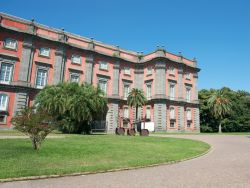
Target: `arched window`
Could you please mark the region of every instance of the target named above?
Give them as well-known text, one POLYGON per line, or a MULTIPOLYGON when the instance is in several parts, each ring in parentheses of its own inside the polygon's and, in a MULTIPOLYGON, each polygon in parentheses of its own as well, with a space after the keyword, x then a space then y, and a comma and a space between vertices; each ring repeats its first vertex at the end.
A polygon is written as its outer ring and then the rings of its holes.
POLYGON ((0 111, 7 111, 8 101, 8 95, 3 93, 1 93, 0 96, 0 111))

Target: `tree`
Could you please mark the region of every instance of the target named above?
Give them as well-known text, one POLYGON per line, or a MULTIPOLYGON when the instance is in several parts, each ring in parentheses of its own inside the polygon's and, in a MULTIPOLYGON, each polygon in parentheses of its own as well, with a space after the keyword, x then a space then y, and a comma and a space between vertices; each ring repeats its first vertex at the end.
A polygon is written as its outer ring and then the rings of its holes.
POLYGON ((141 107, 146 104, 147 100, 145 96, 143 91, 139 89, 135 88, 133 88, 131 92, 129 94, 128 99, 127 101, 129 106, 131 107, 135 107, 136 109, 136 120, 138 120, 138 108, 141 107))
POLYGON ((104 96, 104 94, 99 88, 95 88, 94 86, 86 84, 79 85, 78 83, 70 83, 62 83, 55 86, 48 86, 39 93, 36 98, 36 103, 38 106, 38 108, 46 109, 48 112, 64 122, 62 126, 60 127, 63 132, 74 133, 79 133, 79 134, 83 132, 88 133, 90 132, 90 125, 93 120, 98 120, 102 118, 106 115, 108 109, 107 104, 107 100, 104 96))
POLYGON ((17 115, 12 118, 12 123, 15 127, 15 129, 27 135, 31 139, 33 147, 35 150, 39 150, 40 147, 42 142, 44 141, 46 137, 51 131, 55 129, 58 123, 59 122, 56 122, 54 118, 45 111, 39 110, 38 111, 33 108, 29 107, 27 107, 19 112, 17 115))
POLYGON ((214 116, 215 118, 219 120, 219 133, 223 132, 221 130, 221 128, 222 121, 225 117, 225 116, 231 112, 231 108, 232 104, 228 96, 228 90, 224 89, 220 89, 222 90, 217 90, 212 93, 208 100, 208 106, 211 112, 214 116))

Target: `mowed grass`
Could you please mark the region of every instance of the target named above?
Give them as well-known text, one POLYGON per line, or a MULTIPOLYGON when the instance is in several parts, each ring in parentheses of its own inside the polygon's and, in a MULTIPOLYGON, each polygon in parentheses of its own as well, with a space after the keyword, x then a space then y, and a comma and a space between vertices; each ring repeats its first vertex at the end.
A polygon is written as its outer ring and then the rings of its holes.
POLYGON ((30 139, 4 139, 0 140, 0 179, 29 176, 33 176, 57 174, 66 174, 78 172, 95 172, 121 168, 130 167, 135 167, 180 160, 198 155, 208 150, 210 146, 203 142, 191 140, 171 138, 147 137, 142 137, 138 136, 134 137, 109 135, 73 135, 64 138, 48 139, 43 143, 42 147, 39 152, 32 150, 30 139))

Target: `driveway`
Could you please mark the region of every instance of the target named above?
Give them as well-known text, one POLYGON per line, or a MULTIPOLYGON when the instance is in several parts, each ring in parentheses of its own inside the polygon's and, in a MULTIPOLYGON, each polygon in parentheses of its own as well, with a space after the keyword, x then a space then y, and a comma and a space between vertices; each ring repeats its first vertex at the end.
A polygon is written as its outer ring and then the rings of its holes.
POLYGON ((81 188, 85 187, 92 188, 99 187, 103 188, 132 187, 145 188, 167 187, 171 188, 176 187, 195 187, 199 188, 212 187, 227 188, 231 187, 236 188, 250 188, 250 136, 237 136, 203 135, 180 135, 171 137, 191 138, 204 141, 212 145, 213 149, 207 155, 187 161, 175 164, 124 171, 80 176, 56 178, 40 180, 35 180, 14 182, 4 183, 0 184, 0 188, 12 188, 16 187, 21 188, 43 188, 47 187, 56 188, 73 188, 77 187, 81 188))

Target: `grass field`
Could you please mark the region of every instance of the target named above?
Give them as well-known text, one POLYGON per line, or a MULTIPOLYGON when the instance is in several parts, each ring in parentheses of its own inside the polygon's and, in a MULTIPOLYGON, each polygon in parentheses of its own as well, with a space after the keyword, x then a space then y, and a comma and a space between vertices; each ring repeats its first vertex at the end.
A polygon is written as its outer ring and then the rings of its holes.
POLYGON ((90 135, 86 136, 82 135, 72 135, 64 138, 48 139, 43 143, 41 150, 37 152, 33 150, 29 139, 4 139, 0 140, 0 179, 19 177, 58 174, 67 174, 77 172, 96 172, 106 170, 128 167, 135 167, 180 160, 183 159, 192 157, 207 151, 210 147, 208 144, 197 141, 183 139, 150 137, 142 137, 138 136, 134 137, 109 135, 90 135))

